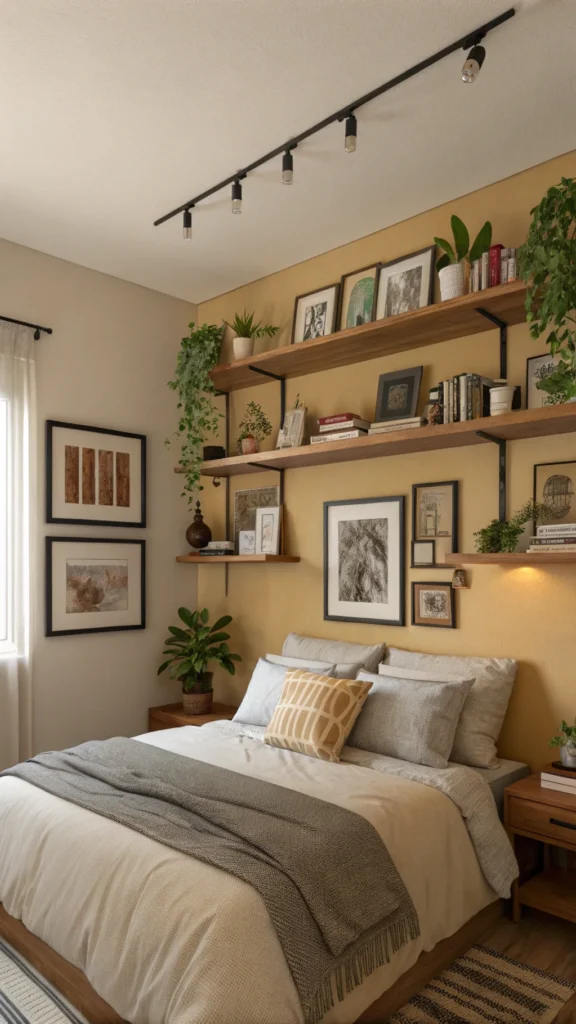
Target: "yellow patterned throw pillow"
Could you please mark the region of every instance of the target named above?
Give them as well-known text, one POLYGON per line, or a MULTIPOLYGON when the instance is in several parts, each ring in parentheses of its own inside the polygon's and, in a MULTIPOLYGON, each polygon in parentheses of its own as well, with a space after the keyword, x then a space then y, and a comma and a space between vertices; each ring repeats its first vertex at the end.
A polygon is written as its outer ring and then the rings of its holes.
POLYGON ((339 755, 367 697, 372 684, 351 679, 342 679, 296 669, 287 672, 280 697, 264 738, 267 744, 288 749, 332 762, 339 762, 339 755))

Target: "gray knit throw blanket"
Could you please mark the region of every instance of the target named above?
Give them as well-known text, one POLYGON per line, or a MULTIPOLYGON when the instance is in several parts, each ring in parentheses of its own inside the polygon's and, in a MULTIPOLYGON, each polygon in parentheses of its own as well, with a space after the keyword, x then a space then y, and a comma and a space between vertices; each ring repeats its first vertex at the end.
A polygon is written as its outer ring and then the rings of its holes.
POLYGON ((92 741, 64 751, 43 753, 2 773, 20 778, 44 790, 141 833, 165 845, 239 877, 257 890, 266 905, 298 992, 307 1024, 315 1024, 339 1001, 411 939, 419 936, 419 923, 413 903, 386 848, 373 826, 364 818, 348 810, 298 792, 129 739, 92 741))

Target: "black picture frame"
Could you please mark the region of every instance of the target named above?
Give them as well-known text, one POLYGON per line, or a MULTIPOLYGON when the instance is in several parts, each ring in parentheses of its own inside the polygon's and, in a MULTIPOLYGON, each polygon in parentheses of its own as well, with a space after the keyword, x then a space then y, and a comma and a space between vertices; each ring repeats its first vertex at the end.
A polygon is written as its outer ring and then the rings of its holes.
MULTIPOLYGON (((533 469, 533 501, 535 502, 539 500, 537 492, 537 471, 543 467, 562 466, 570 465, 576 467, 576 459, 565 459, 567 460, 551 461, 547 461, 542 463, 534 464, 533 469)), ((537 521, 532 521, 534 535, 537 535, 537 521)), ((561 522, 561 520, 551 520, 551 522, 561 522)), ((576 499, 576 492, 575 494, 575 501, 576 499)))
MULTIPOLYGON (((530 364, 540 359, 549 359, 550 361, 554 361, 554 355, 553 357, 549 351, 530 357, 528 357, 526 361, 526 372, 525 395, 525 407, 527 410, 531 408, 538 408, 538 406, 530 406, 529 402, 530 398, 530 364)), ((545 396, 545 391, 541 393, 545 396)))
POLYGON ((456 609, 455 592, 451 583, 428 581, 412 581, 411 586, 411 625, 424 628, 438 628, 453 629, 457 628, 456 617, 456 609), (436 622, 425 623, 421 621, 416 621, 415 607, 416 587, 423 586, 430 589, 436 589, 448 591, 450 599, 450 608, 451 620, 449 624, 444 625, 440 623, 436 622))
POLYGON ((324 620, 399 626, 405 626, 406 580, 405 551, 405 504, 406 500, 404 496, 382 496, 371 498, 336 500, 324 502, 323 509, 323 582, 324 620), (329 508, 336 506, 344 506, 373 504, 382 502, 398 504, 399 513, 399 549, 398 553, 399 565, 399 590, 398 597, 399 615, 397 619, 387 619, 337 615, 329 613, 329 581, 328 572, 329 550, 329 508))
POLYGON ((416 540, 412 539, 411 544, 411 568, 435 568, 437 567, 435 559, 436 558, 435 545, 435 538, 427 538, 416 540), (415 560, 414 550, 415 544, 419 544, 422 543, 432 545, 433 557, 432 562, 427 563, 417 562, 415 560))
POLYGON ((137 433, 48 419, 46 423, 46 464, 45 477, 46 499, 46 523, 66 525, 135 528, 145 528, 147 524, 147 444, 146 435, 137 433), (57 517, 53 515, 53 433, 55 428, 84 431, 98 434, 129 438, 140 441, 140 461, 141 489, 140 516, 137 521, 89 519, 85 518, 57 517))
POLYGON ((419 366, 382 374, 378 378, 378 387, 375 416, 375 422, 405 419, 415 417, 417 409, 422 376, 423 366, 419 366), (390 411, 386 399, 389 392, 389 385, 402 383, 405 381, 411 383, 412 389, 408 410, 402 409, 390 411))
MULTIPOLYGON (((435 481, 413 484, 411 496, 412 500, 412 545, 417 541, 432 540, 436 541, 439 537, 417 537, 417 530, 418 494, 419 489, 439 487, 450 487, 452 491, 451 539, 452 547, 451 551, 445 553, 453 553, 458 551, 459 492, 459 480, 450 480, 448 481, 435 481)), ((447 569, 451 567, 444 563, 435 561, 429 568, 440 568, 447 569)), ((426 566, 418 566, 412 565, 412 567, 424 568, 426 566)), ((436 558, 436 542, 434 548, 436 558)))
MULTIPOLYGON (((353 329, 342 326, 341 321, 344 305, 345 281, 349 278, 369 270, 375 270, 374 283, 374 289, 372 306, 370 320, 364 322, 366 323, 375 321, 377 302, 379 278, 379 274, 381 263, 376 262, 342 275, 339 287, 339 295, 338 308, 336 322, 336 331, 348 330, 353 329)), ((363 325, 354 325, 358 327, 363 325)))
MULTIPOLYGON (((429 260, 428 279, 426 293, 426 302, 415 308, 425 308, 433 303, 434 293, 434 278, 436 247, 434 244, 423 248, 412 253, 408 253, 389 261, 381 262, 378 273, 378 286, 377 290, 379 295, 382 276, 382 271, 417 257, 424 257, 429 256, 429 260)), ((377 319, 387 319, 390 317, 382 316, 377 319)), ((407 315, 401 314, 390 314, 392 315, 407 315)), ((414 312, 413 309, 408 312, 414 312)))
POLYGON ((80 536, 55 536, 45 538, 45 635, 48 637, 124 631, 142 630, 146 628, 146 541, 142 539, 106 538, 99 538, 80 536), (140 623, 132 625, 112 626, 58 630, 52 629, 53 607, 53 591, 52 552, 54 545, 59 543, 116 544, 131 544, 140 546, 140 572, 141 576, 140 623))
MULTIPOLYGON (((338 314, 340 295, 340 282, 336 282, 320 287, 314 289, 306 293, 303 293, 295 297, 293 318, 290 344, 305 344, 305 341, 299 342, 295 342, 295 336, 297 316, 299 302, 303 299, 329 289, 334 289, 334 301, 333 312, 330 325, 330 330, 326 331, 324 335, 320 336, 322 338, 328 337, 336 331, 337 318, 338 314)), ((320 340, 318 339, 307 339, 310 340, 320 340)))

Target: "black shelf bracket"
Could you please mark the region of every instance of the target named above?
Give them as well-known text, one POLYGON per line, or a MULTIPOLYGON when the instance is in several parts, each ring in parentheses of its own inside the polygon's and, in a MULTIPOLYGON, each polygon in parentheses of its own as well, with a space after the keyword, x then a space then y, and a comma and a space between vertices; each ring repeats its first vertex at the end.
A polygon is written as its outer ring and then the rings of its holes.
POLYGON ((507 444, 506 440, 496 437, 484 431, 476 431, 477 436, 486 441, 496 444, 499 450, 499 488, 498 517, 501 523, 506 520, 507 473, 507 444))
POLYGON ((254 372, 280 382, 280 425, 283 426, 286 408, 286 381, 285 377, 263 369, 252 364, 249 364, 249 369, 254 372))
POLYGON ((497 327, 499 328, 500 342, 499 351, 500 349, 500 378, 506 380, 507 378, 507 332, 508 324, 500 318, 481 307, 477 307, 475 311, 487 319, 497 327))

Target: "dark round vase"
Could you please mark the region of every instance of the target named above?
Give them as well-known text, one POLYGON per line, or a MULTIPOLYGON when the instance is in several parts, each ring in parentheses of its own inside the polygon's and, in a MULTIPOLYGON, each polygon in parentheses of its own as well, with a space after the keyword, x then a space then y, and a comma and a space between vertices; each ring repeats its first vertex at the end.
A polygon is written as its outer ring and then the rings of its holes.
POLYGON ((188 528, 186 532, 186 538, 188 543, 192 548, 199 549, 205 548, 212 539, 212 532, 208 525, 204 523, 199 500, 196 503, 196 510, 193 523, 188 528))

